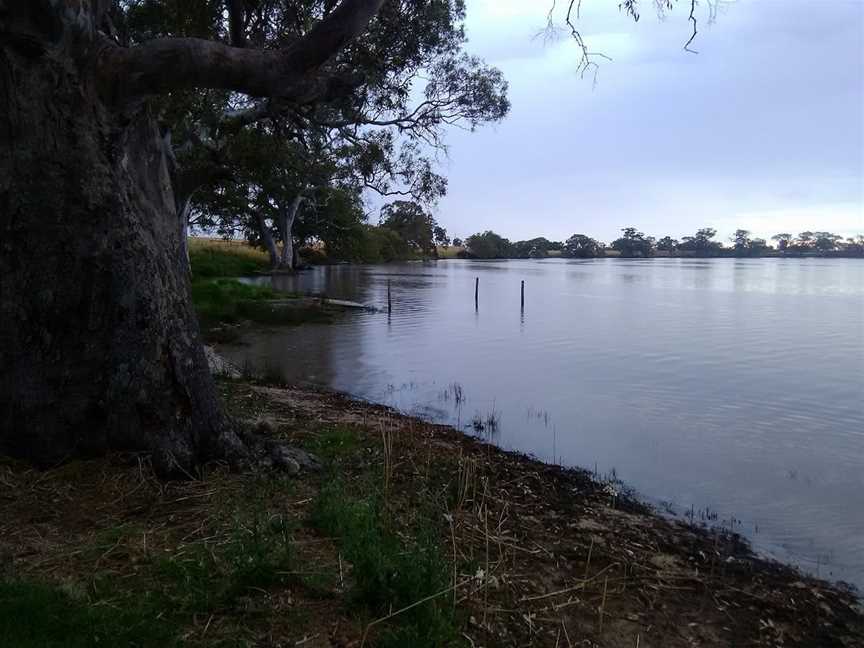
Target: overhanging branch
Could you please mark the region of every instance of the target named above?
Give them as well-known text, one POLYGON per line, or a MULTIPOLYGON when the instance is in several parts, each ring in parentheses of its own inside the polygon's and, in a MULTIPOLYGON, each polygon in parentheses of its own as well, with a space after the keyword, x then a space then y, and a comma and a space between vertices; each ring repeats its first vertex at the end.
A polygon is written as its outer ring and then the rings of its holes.
POLYGON ((194 87, 232 90, 253 96, 293 98, 308 95, 308 78, 361 32, 386 0, 343 0, 336 9, 312 28, 307 34, 284 49, 276 50, 249 49, 229 46, 218 42, 193 38, 169 38, 155 39, 131 48, 106 47, 103 51, 100 69, 103 86, 115 99, 163 93, 194 87))

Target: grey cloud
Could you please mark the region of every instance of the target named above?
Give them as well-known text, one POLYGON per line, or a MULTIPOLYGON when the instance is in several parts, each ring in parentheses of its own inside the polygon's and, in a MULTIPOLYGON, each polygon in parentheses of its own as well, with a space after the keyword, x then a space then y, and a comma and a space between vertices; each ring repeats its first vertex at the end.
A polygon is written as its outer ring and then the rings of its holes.
MULTIPOLYGON (((490 227, 512 238, 542 235, 558 238, 580 231, 610 240, 623 225, 635 225, 657 235, 683 235, 705 225, 734 223, 738 214, 750 214, 763 227, 787 228, 783 215, 812 209, 814 228, 864 230, 861 181, 863 172, 864 126, 862 27, 864 5, 857 2, 781 2, 742 0, 730 6, 713 26, 703 25, 696 45, 700 55, 688 55, 680 49, 688 25, 681 11, 661 22, 647 15, 635 26, 608 9, 582 13, 585 36, 601 44, 616 61, 602 64, 597 89, 576 76, 574 48, 559 44, 544 48, 531 39, 526 16, 508 17, 503 26, 487 16, 472 22, 472 0, 468 0, 471 51, 501 66, 512 85, 513 113, 504 124, 472 134, 453 133, 450 138, 450 194, 439 207, 439 219, 457 236, 490 227)), ((542 22, 543 8, 537 5, 538 23, 542 22)))

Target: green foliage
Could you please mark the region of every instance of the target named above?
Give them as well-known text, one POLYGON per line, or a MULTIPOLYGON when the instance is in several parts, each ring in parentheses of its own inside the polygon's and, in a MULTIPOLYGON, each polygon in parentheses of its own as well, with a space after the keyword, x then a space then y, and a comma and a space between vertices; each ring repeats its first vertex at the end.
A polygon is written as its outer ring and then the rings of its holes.
POLYGON ((504 238, 492 231, 487 231, 470 236, 464 241, 467 248, 468 256, 480 259, 484 259, 507 258, 511 256, 512 250, 512 244, 508 239, 504 238))
POLYGON ((805 231, 800 233, 795 237, 787 233, 778 234, 771 238, 776 241, 779 249, 785 252, 794 254, 823 255, 832 255, 838 252, 845 256, 860 256, 864 250, 864 237, 850 238, 844 241, 841 236, 830 232, 820 231, 805 231))
POLYGON ((841 236, 828 232, 814 232, 814 241, 813 246, 821 252, 833 251, 837 248, 839 240, 843 240, 841 236))
POLYGON ((94 605, 83 593, 79 595, 45 584, 19 581, 0 580, 0 645, 18 648, 79 648, 103 646, 146 646, 161 647, 172 645, 177 628, 169 619, 157 617, 158 613, 143 598, 124 605, 94 605))
MULTIPOLYGON (((362 497, 350 496, 348 486, 332 482, 323 488, 315 503, 312 522, 317 528, 338 539, 343 556, 352 564, 353 596, 356 604, 364 607, 373 615, 380 618, 445 590, 451 585, 451 572, 438 547, 438 532, 431 520, 425 518, 420 529, 414 529, 413 540, 405 540, 387 528, 381 500, 375 491, 362 497)), ((434 647, 447 645, 454 641, 456 634, 446 596, 438 596, 400 614, 382 628, 382 635, 375 645, 388 646, 434 647)))
POLYGON ((698 256, 717 256, 722 248, 721 243, 711 240, 716 234, 716 230, 712 228, 703 228, 698 230, 694 236, 689 236, 683 237, 682 242, 676 247, 680 251, 691 252, 698 256))
POLYGON ((601 242, 582 234, 573 234, 564 244, 562 256, 574 258, 588 258, 603 257, 605 254, 604 246, 601 242))
POLYGON ((381 208, 380 221, 381 226, 396 233, 411 250, 427 256, 437 256, 437 246, 449 245, 449 240, 444 229, 440 227, 432 216, 428 213, 417 203, 408 201, 396 201, 381 208))
POLYGON ((381 226, 361 225, 353 230, 352 235, 344 237, 329 246, 328 250, 333 257, 359 263, 381 263, 415 258, 418 256, 398 233, 386 227, 381 226))
POLYGON ((658 240, 656 244, 656 248, 658 251, 673 252, 676 250, 679 244, 679 241, 667 235, 658 240))
POLYGON ((639 257, 650 257, 653 252, 653 247, 654 239, 651 237, 646 237, 644 233, 637 231, 635 228, 629 227, 622 230, 623 236, 612 243, 611 247, 619 252, 622 257, 630 258, 639 257))
POLYGON ((554 243, 543 237, 538 237, 524 241, 518 241, 512 244, 511 249, 511 254, 513 258, 546 258, 550 250, 554 248, 554 243))
POLYGON ((736 257, 748 257, 761 256, 768 248, 766 241, 758 238, 754 239, 750 237, 750 231, 738 228, 730 239, 733 244, 733 252, 736 257))

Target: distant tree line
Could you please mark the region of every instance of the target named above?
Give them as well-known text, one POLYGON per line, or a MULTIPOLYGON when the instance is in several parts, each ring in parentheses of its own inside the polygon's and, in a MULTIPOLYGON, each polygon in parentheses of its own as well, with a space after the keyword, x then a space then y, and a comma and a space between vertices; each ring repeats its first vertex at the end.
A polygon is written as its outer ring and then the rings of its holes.
MULTIPOLYGON (((381 207, 377 225, 370 224, 359 205, 355 193, 331 190, 309 200, 315 209, 298 208, 292 234, 305 261, 316 263, 342 261, 373 263, 436 258, 452 246, 457 248, 456 257, 471 259, 540 259, 550 257, 579 258, 599 258, 611 256, 623 258, 678 257, 720 257, 815 256, 864 257, 864 235, 848 238, 826 231, 805 231, 795 236, 782 232, 771 237, 771 244, 743 229, 736 230, 726 245, 716 239, 716 230, 708 227, 699 229, 692 235, 677 239, 667 236, 657 239, 631 227, 622 228, 620 237, 608 244, 584 234, 574 234, 562 242, 540 237, 514 242, 490 230, 474 234, 464 239, 449 237, 446 231, 420 203, 412 200, 397 200, 381 207)), ((246 232, 251 243, 267 247, 258 235, 262 229, 250 228, 246 232)))
POLYGON ((622 228, 622 235, 607 245, 584 234, 574 234, 563 242, 557 242, 541 237, 523 241, 513 242, 490 230, 469 236, 464 241, 455 238, 452 243, 462 248, 457 255, 462 258, 487 259, 518 258, 545 258, 551 256, 574 258, 595 258, 609 256, 628 258, 648 258, 654 256, 707 257, 820 256, 832 256, 853 257, 864 256, 864 235, 846 238, 830 232, 818 231, 806 231, 795 236, 783 232, 772 237, 773 246, 761 238, 753 238, 749 230, 739 229, 730 237, 728 246, 715 239, 717 231, 712 228, 702 228, 680 240, 667 236, 657 239, 631 227, 622 228))

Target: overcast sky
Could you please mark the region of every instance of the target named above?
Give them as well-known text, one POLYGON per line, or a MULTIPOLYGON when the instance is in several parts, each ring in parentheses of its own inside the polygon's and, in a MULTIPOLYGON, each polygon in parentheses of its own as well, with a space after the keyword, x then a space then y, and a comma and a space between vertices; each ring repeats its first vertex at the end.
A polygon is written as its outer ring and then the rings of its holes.
POLYGON ((661 21, 644 0, 642 20, 635 24, 617 11, 618 0, 583 0, 581 27, 589 46, 615 59, 601 65, 596 87, 577 76, 578 51, 567 38, 552 44, 531 37, 544 25, 547 0, 467 0, 469 51, 502 69, 509 81, 512 112, 503 123, 471 133, 453 131, 448 135, 449 157, 440 166, 449 179, 449 191, 435 215, 454 237, 491 228, 513 240, 542 236, 558 240, 580 232, 608 242, 616 238, 621 227, 633 226, 658 237, 668 234, 678 238, 704 226, 715 227, 724 240, 739 226, 766 238, 781 231, 828 230, 848 235, 864 233, 864 0, 741 0, 723 3, 715 24, 707 26, 709 6, 703 0, 697 14, 701 30, 693 46, 698 56, 681 51, 689 33, 685 3, 661 21))

